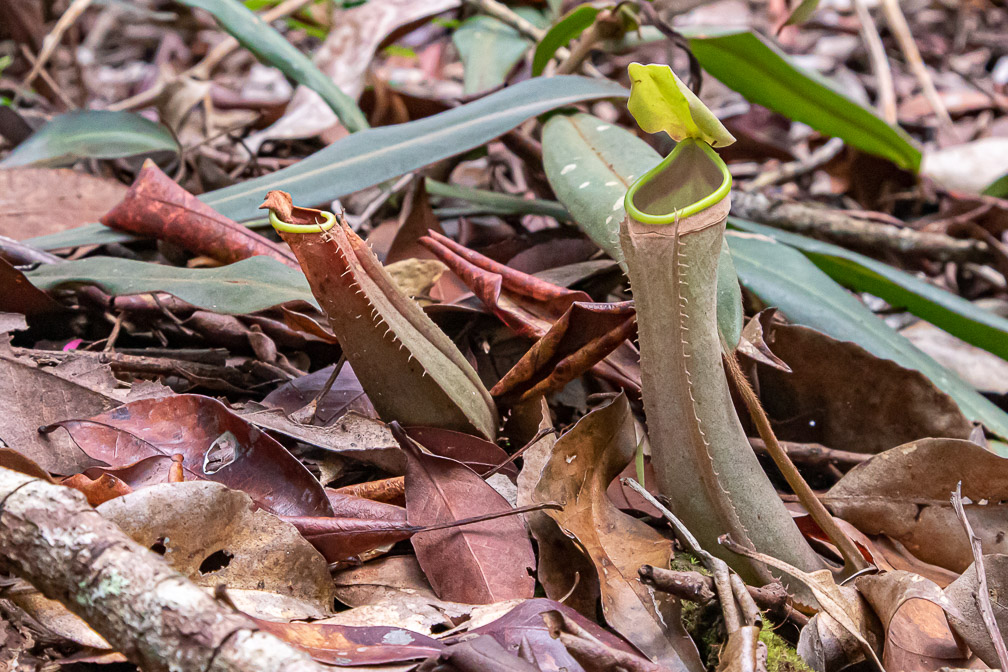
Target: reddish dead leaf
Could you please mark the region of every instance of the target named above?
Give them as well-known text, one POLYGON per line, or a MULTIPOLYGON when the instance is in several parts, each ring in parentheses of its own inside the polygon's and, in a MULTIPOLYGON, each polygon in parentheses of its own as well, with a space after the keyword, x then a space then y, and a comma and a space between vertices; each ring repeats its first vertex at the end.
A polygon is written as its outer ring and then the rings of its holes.
POLYGON ((323 487, 300 462, 276 441, 233 413, 219 401, 199 395, 175 395, 159 399, 147 399, 129 403, 89 419, 70 419, 41 428, 48 433, 62 426, 85 453, 114 467, 125 467, 145 458, 159 456, 167 459, 176 454, 183 454, 186 480, 211 480, 248 493, 258 505, 277 515, 331 515, 331 509, 323 487))
POLYGON ((319 517, 281 517, 294 525, 305 539, 311 543, 330 563, 349 560, 368 551, 409 539, 421 528, 410 524, 405 521, 395 521, 355 518, 319 517))
POLYGON ((76 489, 83 493, 91 506, 97 506, 107 501, 133 492, 133 488, 120 479, 108 473, 103 473, 93 479, 82 473, 64 478, 61 482, 62 485, 76 489))
POLYGON ((332 624, 291 622, 281 623, 251 618, 258 627, 307 652, 317 661, 325 664, 342 666, 379 665, 420 660, 439 653, 445 648, 443 644, 424 635, 403 629, 383 626, 357 627, 332 624))
POLYGON ((625 641, 607 631, 569 607, 549 599, 539 598, 524 601, 506 614, 491 623, 469 631, 462 636, 485 635, 493 637, 499 644, 512 653, 518 653, 523 645, 527 647, 540 672, 584 672, 584 668, 568 651, 562 642, 552 637, 543 616, 550 612, 558 613, 607 647, 635 656, 642 654, 625 641))
MULTIPOLYGON (((473 604, 484 604, 510 599, 532 598, 535 582, 530 574, 535 565, 533 550, 523 524, 516 515, 457 528, 420 533, 413 537, 412 543, 418 559, 437 595, 442 599, 473 604)), ((508 502, 470 468, 452 459, 423 453, 397 424, 389 427, 407 455, 406 490, 406 505, 409 523, 424 526, 451 522, 474 516, 511 511, 508 502)))
POLYGON ((374 407, 368 398, 351 366, 347 363, 342 368, 327 393, 319 398, 334 370, 335 365, 328 366, 315 372, 295 379, 281 385, 267 395, 262 402, 267 407, 280 408, 293 419, 304 424, 313 424, 328 426, 336 422, 347 412, 353 411, 368 417, 377 417, 374 407))
POLYGON ((493 394, 524 400, 558 389, 591 368, 597 375, 631 391, 640 391, 639 358, 634 347, 627 339, 635 334, 636 323, 632 303, 594 303, 586 293, 565 288, 516 270, 469 249, 433 231, 419 240, 453 271, 498 318, 519 335, 539 340, 494 389, 493 394))
POLYGON ((177 184, 151 161, 147 160, 124 199, 100 220, 105 226, 143 236, 149 236, 175 244, 194 254, 208 256, 224 263, 231 263, 257 255, 268 256, 294 268, 299 268, 297 261, 290 251, 243 226, 221 215, 177 184))
POLYGON ((591 297, 585 293, 564 288, 515 270, 467 248, 432 230, 428 235, 418 241, 430 250, 458 276, 490 310, 510 328, 520 335, 535 339, 541 338, 575 301, 591 302, 591 297))
MULTIPOLYGON (((504 450, 494 443, 472 435, 445 429, 426 427, 409 427, 404 429, 408 436, 436 455, 456 460, 463 463, 479 474, 483 474, 507 460, 509 456, 504 450)), ((509 463, 499 471, 512 478, 517 477, 518 471, 513 463, 509 463)))
MULTIPOLYGON (((41 168, 19 167, 0 170, 0 234, 19 240, 54 233, 96 221, 108 208, 109 204, 122 200, 127 188, 116 180, 95 176, 68 168, 41 168)), ((32 4, 15 2, 4 5, 32 4)))
POLYGON ((0 312, 18 313, 28 316, 46 313, 58 312, 64 310, 62 305, 45 292, 37 288, 26 278, 24 274, 4 259, 0 257, 0 312))
MULTIPOLYGON (((498 411, 476 372, 451 340, 427 317, 418 304, 401 291, 364 241, 342 221, 327 230, 308 233, 279 232, 299 259, 316 298, 327 314, 334 333, 339 339, 344 353, 358 376, 364 390, 382 418, 412 425, 437 426, 462 430, 474 429, 488 438, 496 436, 498 411), (410 389, 410 395, 402 394, 402 389, 410 389)), ((319 224, 324 218, 318 210, 291 207, 289 223, 304 225, 319 224)), ((264 206, 281 216, 289 203, 289 195, 275 191, 270 193, 264 206)))
MULTIPOLYGON (((615 369, 612 362, 604 361, 609 354, 621 347, 630 347, 626 340, 636 337, 636 315, 631 302, 613 303, 578 302, 573 303, 568 309, 497 384, 490 391, 494 396, 515 399, 519 403, 560 390, 569 382, 596 366, 607 369, 615 369)), ((625 373, 625 377, 634 381, 639 391, 639 366, 625 373)))

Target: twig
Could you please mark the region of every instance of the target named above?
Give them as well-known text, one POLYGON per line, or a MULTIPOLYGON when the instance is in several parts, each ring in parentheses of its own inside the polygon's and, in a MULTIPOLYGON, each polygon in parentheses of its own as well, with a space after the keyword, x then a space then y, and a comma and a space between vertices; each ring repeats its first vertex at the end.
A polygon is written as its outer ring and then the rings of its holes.
POLYGON ((721 606, 726 628, 729 634, 739 630, 740 626, 736 600, 729 577, 731 572, 726 563, 703 549, 696 538, 677 517, 638 482, 630 478, 622 478, 621 483, 635 491, 649 503, 656 508, 671 525, 680 539, 711 573, 721 606))
POLYGON ((36 77, 39 75, 67 31, 91 4, 92 0, 74 0, 44 39, 38 57, 22 83, 23 89, 28 89, 36 77))
MULTIPOLYGON (((639 570, 639 576, 642 582, 653 586, 658 590, 669 593, 679 598, 705 605, 716 598, 713 578, 694 571, 679 571, 644 565, 639 570)), ((780 583, 775 582, 761 587, 746 585, 746 589, 756 605, 781 620, 789 619, 799 626, 803 626, 808 620, 806 616, 800 612, 795 611, 787 592, 780 583)))
POLYGON ((861 24, 862 37, 866 45, 873 74, 877 84, 877 104, 884 119, 889 123, 894 124, 897 120, 897 107, 894 83, 891 68, 881 39, 878 32, 877 27, 866 5, 864 0, 852 0, 858 18, 861 24))
MULTIPOLYGON (((541 41, 547 31, 537 26, 519 15, 505 5, 495 0, 464 0, 469 4, 486 14, 498 20, 537 42, 541 41)), ((568 57, 570 52, 562 47, 556 53, 562 60, 568 57)))
POLYGON ((881 4, 885 14, 890 29, 897 41, 904 56, 922 88, 922 92, 934 110, 940 123, 945 126, 952 126, 952 120, 934 85, 931 77, 924 63, 909 26, 903 13, 899 6, 899 0, 881 0, 881 4))
POLYGON ((887 251, 902 255, 917 256, 943 262, 968 262, 985 263, 994 259, 994 253, 986 242, 969 239, 958 239, 942 234, 918 231, 856 218, 842 211, 813 207, 799 203, 772 199, 761 193, 737 190, 732 195, 731 215, 796 233, 801 233, 847 246, 880 252, 887 251))
POLYGON ((839 526, 821 501, 802 476, 779 443, 771 427, 769 419, 759 400, 740 367, 735 354, 724 356, 729 379, 735 384, 770 455, 790 487, 800 500, 812 518, 836 546, 844 559, 846 567, 852 572, 861 571, 869 566, 850 538, 839 526))
POLYGON ((1001 670, 1008 670, 1008 651, 993 612, 983 560, 982 545, 980 538, 976 536, 965 512, 961 492, 961 480, 950 498, 957 515, 965 530, 969 540, 974 559, 974 565, 978 580, 977 590, 974 596, 985 626, 992 641, 999 660, 1001 670))
MULTIPOLYGON (((76 105, 58 83, 43 69, 38 73, 41 78, 50 88, 60 100, 68 111, 76 109, 76 105)), ((24 57, 34 66, 38 61, 26 44, 21 43, 19 47, 24 57)), ((19 98, 28 90, 22 86, 19 89, 15 97, 16 102, 19 98)))
MULTIPOLYGON (((784 441, 779 441, 781 446, 792 460, 811 466, 840 465, 850 468, 869 460, 874 455, 834 449, 817 443, 800 443, 784 441)), ((749 443, 758 453, 770 455, 763 440, 750 436, 749 443)))
POLYGON ((754 190, 789 180, 812 171, 827 163, 839 154, 845 144, 841 138, 832 138, 804 158, 782 164, 774 170, 761 173, 747 185, 747 189, 754 190))
POLYGON ((82 619, 128 659, 147 672, 165 672, 182 669, 215 672, 263 672, 277 670, 320 672, 325 668, 277 638, 261 631, 247 618, 220 603, 167 564, 164 559, 140 545, 86 504, 83 493, 0 467, 0 566, 24 578, 49 598, 57 600, 82 619))

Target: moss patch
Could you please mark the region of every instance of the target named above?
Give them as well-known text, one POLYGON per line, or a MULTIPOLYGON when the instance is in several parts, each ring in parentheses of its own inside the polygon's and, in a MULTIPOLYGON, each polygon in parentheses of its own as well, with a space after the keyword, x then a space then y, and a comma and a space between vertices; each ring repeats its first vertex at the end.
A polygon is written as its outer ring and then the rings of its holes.
POLYGON ((769 626, 765 626, 761 631, 759 638, 767 647, 768 656, 767 665, 768 672, 812 672, 810 668, 789 643, 772 631, 769 626))

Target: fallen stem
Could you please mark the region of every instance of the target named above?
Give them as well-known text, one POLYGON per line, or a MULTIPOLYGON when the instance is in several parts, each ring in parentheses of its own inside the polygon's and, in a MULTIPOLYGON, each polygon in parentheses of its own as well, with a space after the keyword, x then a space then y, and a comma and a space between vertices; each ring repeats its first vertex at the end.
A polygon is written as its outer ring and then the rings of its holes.
POLYGON ((832 516, 807 483, 777 440, 765 411, 739 365, 735 354, 725 355, 726 370, 743 400, 768 452, 791 488, 813 519, 836 546, 844 559, 846 568, 852 571, 861 571, 869 566, 847 534, 841 529, 832 516))
POLYGON ((957 515, 965 530, 969 540, 974 559, 974 567, 978 578, 977 590, 974 596, 985 627, 991 639, 999 660, 1000 670, 1008 670, 1008 652, 993 611, 983 559, 981 540, 974 532, 965 511, 962 498, 960 481, 951 497, 951 501, 957 515))

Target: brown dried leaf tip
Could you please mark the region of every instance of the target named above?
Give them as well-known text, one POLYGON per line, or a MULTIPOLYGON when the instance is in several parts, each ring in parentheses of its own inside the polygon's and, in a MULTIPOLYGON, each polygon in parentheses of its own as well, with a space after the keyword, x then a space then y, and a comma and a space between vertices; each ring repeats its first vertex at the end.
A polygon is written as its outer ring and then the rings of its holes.
POLYGON ((259 209, 272 210, 281 221, 288 223, 293 223, 293 204, 292 197, 289 193, 278 190, 271 190, 267 195, 264 201, 259 207, 259 209))

